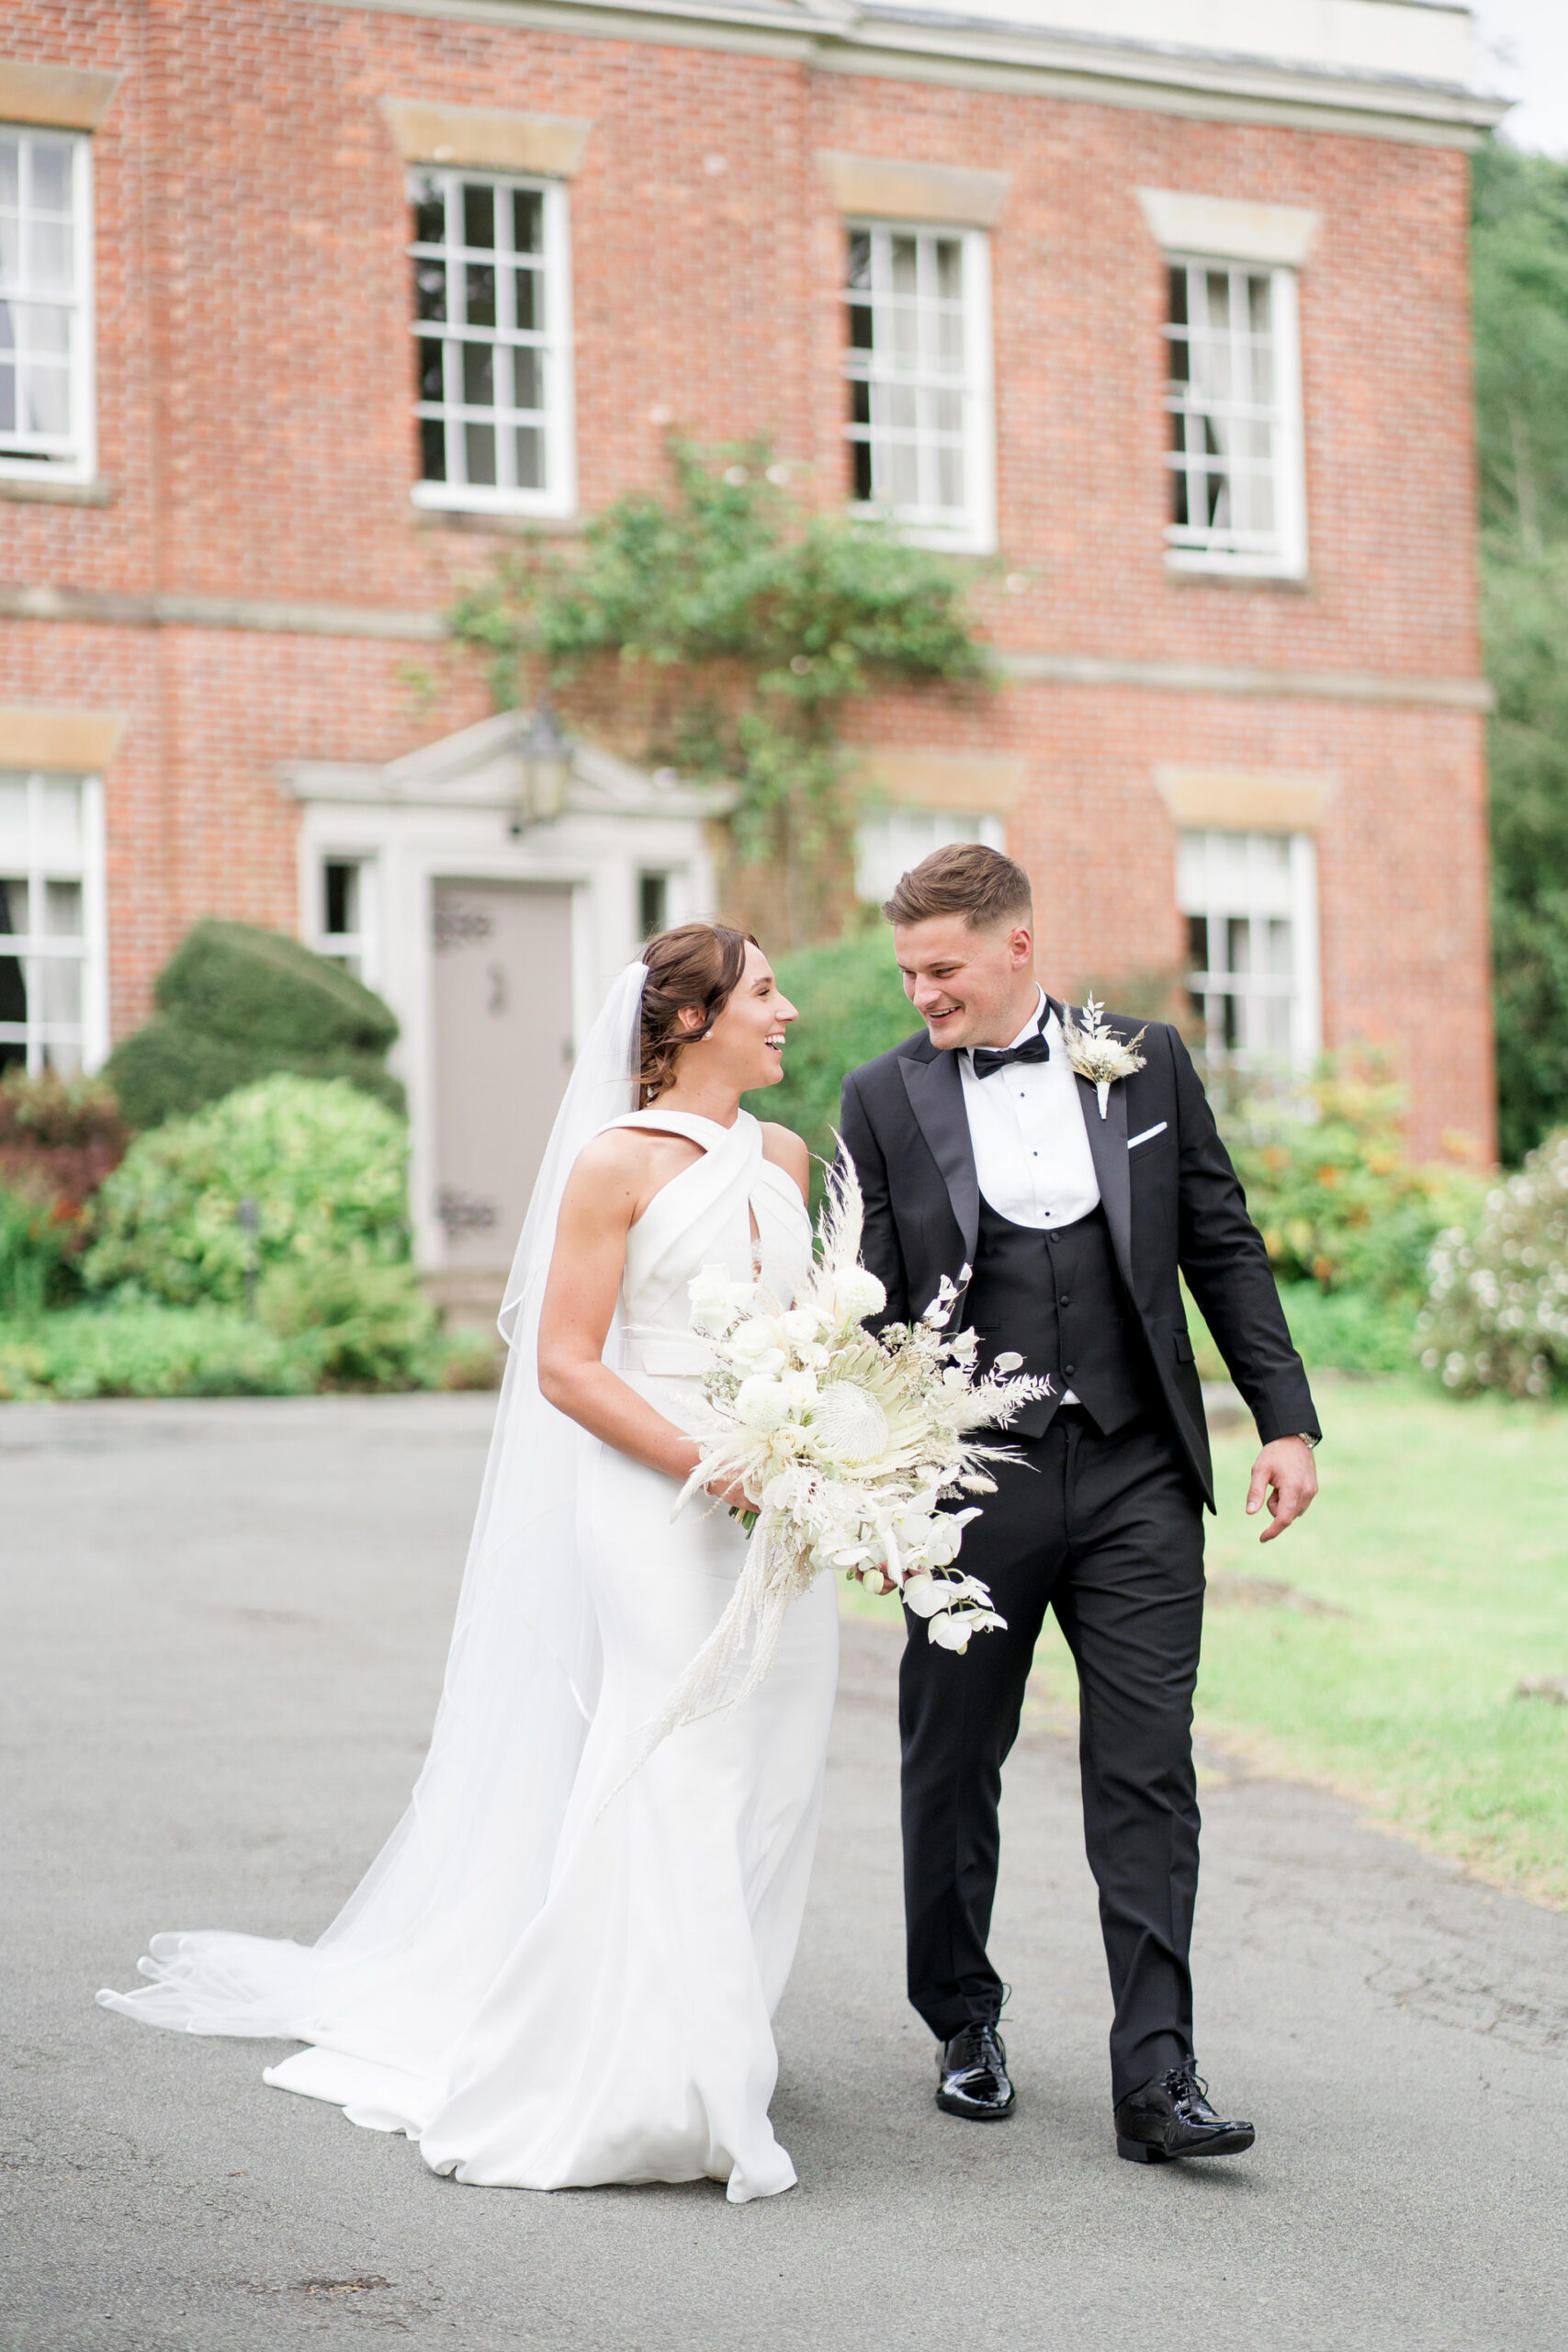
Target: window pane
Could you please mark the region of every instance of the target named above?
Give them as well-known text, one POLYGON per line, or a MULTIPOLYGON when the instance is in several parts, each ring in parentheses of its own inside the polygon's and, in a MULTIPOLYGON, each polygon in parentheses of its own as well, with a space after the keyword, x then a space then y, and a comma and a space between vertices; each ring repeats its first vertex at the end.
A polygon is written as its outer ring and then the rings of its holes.
POLYGON ((962 299, 962 245, 955 240, 938 240, 935 248, 938 297, 944 300, 956 302, 962 299))
POLYGON ((79 871, 83 861, 82 807, 81 787, 74 780, 50 779, 43 782, 39 803, 42 859, 56 868, 79 871))
POLYGON ((444 424, 440 418, 423 417, 420 421, 421 450, 421 478, 426 481, 442 482, 446 479, 444 424))
POLYGON ((24 867, 28 854, 28 785, 25 775, 0 773, 0 860, 24 867))
POLYGON ((446 200, 443 187, 433 175, 424 175, 415 181, 412 195, 414 217, 414 238, 416 243, 440 244, 446 241, 446 200))
POLYGON ((72 232, 68 222, 34 221, 28 224, 27 272, 30 284, 39 291, 70 292, 72 285, 73 268, 72 232))
POLYGON ((872 283, 872 238, 868 232, 851 232, 849 239, 848 285, 852 288, 869 290, 872 283))
POLYGON ((873 464, 872 448, 869 441, 858 441, 852 444, 852 496, 859 502, 870 502, 874 496, 873 464))
POLYGON ((0 208, 16 209, 19 203, 20 140, 16 133, 0 134, 0 208))
POLYGON ((82 964, 76 957, 49 956, 40 958, 35 968, 39 976, 40 1002, 39 1016, 47 1025, 80 1026, 82 1012, 82 964))
POLYGON ((0 956, 0 1023, 26 1023, 28 1017, 28 1000, 23 965, 17 957, 0 956))
POLYGON ((494 246, 494 190, 491 187, 465 184, 463 189, 463 243, 469 247, 487 249, 494 246))
POLYGON ((1293 969, 1292 927, 1289 920, 1274 918, 1269 921, 1267 927, 1268 970, 1273 975, 1289 977, 1293 969))
POLYGON ((16 392, 17 372, 14 367, 0 365, 0 432, 14 432, 16 428, 16 392))
POLYGON ((492 265, 469 263, 464 266, 466 290, 466 320, 468 324, 493 327, 496 323, 496 274, 492 265))
POLYGON ((17 216, 0 212, 0 284, 17 285, 20 276, 21 225, 17 216))
POLYGON ((544 324, 542 301, 543 288, 539 272, 530 269, 513 271, 514 302, 513 317, 515 327, 522 332, 542 332, 544 324))
POLYGON ((668 876, 644 872, 639 877, 639 932, 645 941, 665 929, 668 922, 668 876))
POLYGON ((490 407, 494 405, 494 350, 491 345, 468 342, 461 345, 463 363, 463 400, 467 405, 490 407))
POLYGON ((849 307, 850 342, 852 349, 869 351, 874 348, 874 311, 869 304, 852 303, 849 307))
POLYGON ((937 451, 938 499, 940 505, 953 510, 961 510, 964 504, 964 477, 962 450, 954 447, 942 447, 937 451))
POLYGON ((26 934, 28 930, 28 885, 25 877, 0 877, 0 934, 26 934))
POLYGON ((37 211, 68 215, 72 208, 72 147, 68 141, 34 137, 31 141, 31 208, 37 211))
POLYGON ((1187 920, 1188 940, 1188 961, 1190 968, 1196 973, 1208 970, 1208 924, 1206 917, 1200 915, 1190 915, 1187 920))
POLYGON ((543 253, 543 198, 537 190, 514 190, 513 196, 513 249, 519 253, 543 253))
POLYGON ((1251 926, 1249 919, 1244 916, 1228 918, 1226 922, 1226 968, 1231 974, 1245 975, 1251 969, 1251 926))
POLYGON ((45 935, 57 938, 79 938, 83 936, 83 889, 80 882, 49 880, 45 885, 45 935))
POLYGON ((850 380, 849 390, 851 396, 851 423, 868 427, 871 421, 871 386, 863 378, 850 380))
POLYGON ((329 861, 323 866, 324 926, 327 935, 355 935, 359 930, 358 909, 360 875, 357 863, 329 861))
POLYGON ((443 343, 434 339, 423 339, 416 345, 418 397, 423 401, 438 401, 444 397, 443 343))
POLYGON ((427 259, 415 261, 414 271, 416 317, 423 320, 445 321, 447 315, 446 300, 446 272, 445 265, 427 259))
POLYGON ((525 489, 543 489, 545 482, 545 435, 537 426, 522 426, 514 429, 514 462, 516 485, 525 489))
POLYGON ((477 486, 493 486, 496 481, 496 446, 494 426, 469 423, 465 427, 466 478, 469 484, 477 486))
POLYGON ((518 347, 512 354, 513 380, 513 405, 524 410, 542 409, 544 402, 543 354, 536 347, 518 347))
POLYGON ((891 281, 895 294, 913 297, 917 290, 917 245, 914 238, 907 236, 895 236, 890 240, 891 253, 891 281))

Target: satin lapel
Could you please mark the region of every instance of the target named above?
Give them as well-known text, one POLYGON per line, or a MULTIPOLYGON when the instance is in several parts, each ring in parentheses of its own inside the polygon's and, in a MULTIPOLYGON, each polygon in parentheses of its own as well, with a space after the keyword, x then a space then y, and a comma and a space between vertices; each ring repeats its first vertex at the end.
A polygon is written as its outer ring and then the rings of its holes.
POLYGON ((1130 1292, 1133 1279, 1130 1167, 1127 1147, 1127 1111, 1124 1081, 1112 1082, 1109 1090, 1106 1116, 1101 1120, 1095 1084, 1080 1076, 1076 1081, 1116 1263, 1130 1292))
POLYGON ((972 1263, 976 1253, 979 1216, 979 1190, 956 1053, 934 1049, 928 1057, 911 1056, 900 1059, 899 1065, 911 1107, 943 1179, 963 1240, 965 1261, 972 1263))

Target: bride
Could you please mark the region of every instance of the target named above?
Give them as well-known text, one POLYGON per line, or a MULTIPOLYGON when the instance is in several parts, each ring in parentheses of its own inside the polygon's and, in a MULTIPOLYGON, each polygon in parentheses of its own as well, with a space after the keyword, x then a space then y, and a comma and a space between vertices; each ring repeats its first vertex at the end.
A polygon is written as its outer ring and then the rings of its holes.
POLYGON ((672 1504, 698 1457, 699 1396, 686 1284, 706 1264, 789 1296, 810 1258, 806 1145, 739 1107, 743 1091, 780 1080, 784 1032, 795 1017, 758 945, 721 924, 691 923, 660 936, 616 980, 570 1080, 535 1191, 502 1313, 509 1359, 429 1757, 400 1823, 339 1917, 313 1947, 214 1930, 154 1936, 140 1989, 98 1998, 141 2022, 186 2031, 290 2038, 310 2045, 265 2073, 271 2085, 334 2103, 362 2127, 406 2132, 433 2168, 466 2182, 541 2188, 716 2177, 736 2202, 789 2188, 796 2176, 768 2120, 777 2065, 770 2022, 793 1962, 816 1838, 838 1656, 834 1583, 824 1577, 791 1610, 775 1662, 752 1693, 647 1748, 642 1733, 721 1616, 742 1565, 745 1539, 723 1496, 671 1521, 672 1504))

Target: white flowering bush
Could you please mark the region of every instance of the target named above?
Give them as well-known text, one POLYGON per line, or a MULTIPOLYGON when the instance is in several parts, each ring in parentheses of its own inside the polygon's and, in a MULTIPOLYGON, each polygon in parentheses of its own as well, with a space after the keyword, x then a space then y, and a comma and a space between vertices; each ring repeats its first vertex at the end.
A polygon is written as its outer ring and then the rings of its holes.
POLYGON ((1489 1192, 1473 1231, 1455 1226, 1439 1234, 1429 1259, 1430 1291, 1420 1322, 1425 1366, 1438 1373, 1445 1385, 1461 1393, 1497 1388, 1516 1396, 1545 1396, 1568 1390, 1568 1127, 1551 1135, 1515 1174, 1489 1192))

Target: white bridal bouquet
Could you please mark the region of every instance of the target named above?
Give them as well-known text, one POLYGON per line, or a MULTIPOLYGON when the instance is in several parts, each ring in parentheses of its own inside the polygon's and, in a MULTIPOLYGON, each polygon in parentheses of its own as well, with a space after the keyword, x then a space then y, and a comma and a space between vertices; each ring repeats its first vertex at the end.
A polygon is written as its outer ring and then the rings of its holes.
POLYGON ((976 1378, 976 1333, 946 1334, 959 1290, 949 1278, 919 1321, 870 1334, 863 1323, 886 1306, 884 1285, 858 1261, 864 1211, 852 1164, 846 1159, 833 1173, 818 1228, 819 1259, 788 1308, 758 1283, 735 1283, 725 1267, 707 1267, 690 1283, 693 1329, 708 1359, 701 1378, 711 1426, 676 1509, 713 1483, 739 1484, 750 1501, 748 1561, 726 1614, 649 1731, 655 1740, 680 1724, 744 1696, 768 1671, 788 1604, 825 1571, 873 1578, 926 1621, 931 1640, 962 1653, 974 1634, 1003 1625, 985 1584, 954 1569, 965 1526, 980 1510, 938 1510, 941 1500, 996 1490, 986 1464, 1009 1457, 1008 1448, 976 1442, 976 1430, 1008 1424, 1020 1404, 1051 1393, 1049 1378, 1012 1377, 1023 1358, 1003 1353, 985 1379, 976 1378))

